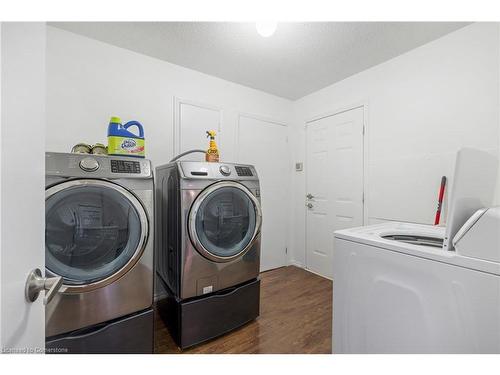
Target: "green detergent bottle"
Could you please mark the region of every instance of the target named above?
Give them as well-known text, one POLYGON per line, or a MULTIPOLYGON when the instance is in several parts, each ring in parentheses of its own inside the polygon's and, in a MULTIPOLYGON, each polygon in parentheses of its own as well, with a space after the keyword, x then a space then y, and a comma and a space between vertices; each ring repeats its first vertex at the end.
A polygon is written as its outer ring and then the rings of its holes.
POLYGON ((142 125, 136 121, 130 121, 122 125, 120 117, 111 117, 111 118, 108 128, 108 155, 128 156, 145 158, 145 144, 144 131, 142 125), (127 129, 133 127, 137 127, 138 134, 132 132, 127 129))

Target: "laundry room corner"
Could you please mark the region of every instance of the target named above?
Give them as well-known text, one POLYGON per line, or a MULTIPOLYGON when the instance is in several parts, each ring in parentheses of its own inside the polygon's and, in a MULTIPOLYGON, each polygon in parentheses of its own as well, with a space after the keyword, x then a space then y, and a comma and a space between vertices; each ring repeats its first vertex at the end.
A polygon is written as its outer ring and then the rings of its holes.
MULTIPOLYGON (((331 116, 362 104, 366 106, 364 121, 365 129, 364 197, 365 225, 398 220, 421 223, 433 223, 435 196, 442 174, 449 177, 449 187, 452 182, 455 153, 460 147, 469 146, 483 148, 498 156, 499 149, 499 39, 499 27, 495 22, 469 25, 422 46, 302 98, 294 102, 296 119, 294 128, 298 145, 293 148, 297 152, 295 160, 304 162, 304 172, 295 173, 294 192, 295 205, 294 226, 294 243, 303 245, 294 247, 294 260, 306 263, 306 227, 305 220, 307 209, 304 204, 306 195, 308 164, 306 154, 307 126, 311 119, 331 116), (483 131, 478 134, 470 123, 484 124, 483 131), (424 95, 430 90, 434 91, 432 96, 424 95)), ((444 205, 445 213, 447 208, 446 195, 444 205)), ((333 226, 329 240, 333 240, 333 226)))

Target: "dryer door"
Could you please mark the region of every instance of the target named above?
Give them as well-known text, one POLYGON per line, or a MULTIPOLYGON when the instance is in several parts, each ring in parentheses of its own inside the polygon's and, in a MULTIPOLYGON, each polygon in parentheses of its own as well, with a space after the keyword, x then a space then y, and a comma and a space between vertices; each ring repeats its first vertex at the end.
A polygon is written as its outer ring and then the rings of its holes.
POLYGON ((199 253, 209 259, 218 262, 226 262, 242 256, 251 246, 260 229, 261 223, 261 211, 260 204, 251 191, 239 183, 226 181, 216 183, 210 186, 201 193, 192 205, 189 217, 189 233, 193 244, 199 253))
POLYGON ((101 180, 70 180, 46 189, 46 203, 45 207, 46 223, 45 237, 46 259, 46 267, 49 272, 63 277, 67 292, 85 292, 110 284, 125 274, 141 257, 148 234, 148 221, 144 208, 136 197, 127 190, 116 184, 101 180))

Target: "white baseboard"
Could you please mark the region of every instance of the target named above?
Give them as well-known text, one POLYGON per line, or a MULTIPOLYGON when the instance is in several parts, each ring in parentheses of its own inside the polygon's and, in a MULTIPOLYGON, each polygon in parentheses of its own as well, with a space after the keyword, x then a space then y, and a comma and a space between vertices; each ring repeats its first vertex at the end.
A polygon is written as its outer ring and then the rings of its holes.
POLYGON ((305 269, 305 265, 302 263, 292 259, 288 261, 288 265, 290 265, 305 269))
POLYGON ((320 274, 316 272, 311 270, 304 267, 304 271, 305 270, 316 275, 329 280, 332 281, 334 280, 330 277, 325 276, 320 274))
POLYGON ((300 262, 293 260, 289 260, 288 265, 295 266, 303 269, 309 272, 319 276, 325 278, 329 280, 333 280, 332 278, 322 275, 309 269, 307 269, 306 265, 300 262))

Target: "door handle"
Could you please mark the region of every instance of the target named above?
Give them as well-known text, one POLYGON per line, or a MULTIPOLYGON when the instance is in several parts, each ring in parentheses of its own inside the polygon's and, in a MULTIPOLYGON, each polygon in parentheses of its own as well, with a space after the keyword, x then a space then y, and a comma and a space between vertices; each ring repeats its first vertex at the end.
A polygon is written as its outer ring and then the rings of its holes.
POLYGON ((311 203, 306 203, 306 207, 310 209, 313 208, 313 204, 311 203))
POLYGON ((312 199, 315 197, 310 193, 309 192, 306 196, 307 199, 312 199))
POLYGON ((64 279, 60 276, 49 278, 43 277, 40 269, 36 268, 30 272, 27 279, 25 289, 25 296, 28 302, 32 302, 36 301, 41 291, 46 291, 43 301, 43 304, 46 305, 49 303, 61 287, 64 279))

